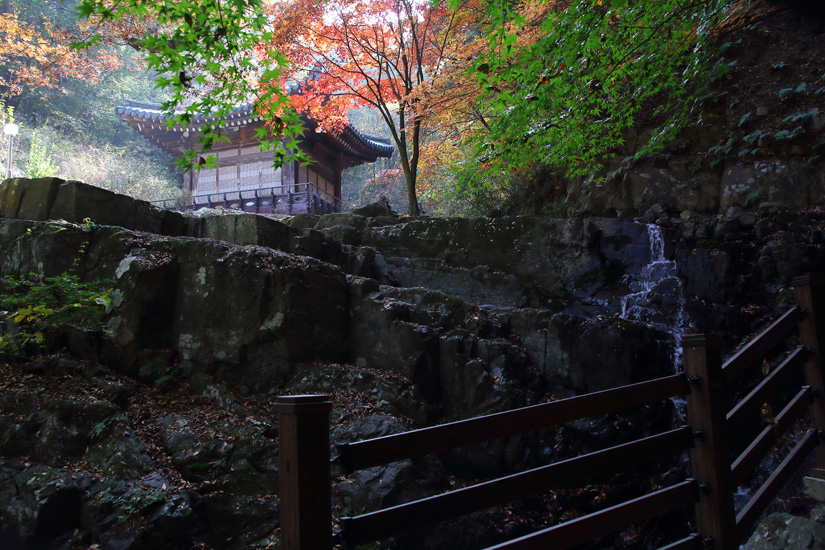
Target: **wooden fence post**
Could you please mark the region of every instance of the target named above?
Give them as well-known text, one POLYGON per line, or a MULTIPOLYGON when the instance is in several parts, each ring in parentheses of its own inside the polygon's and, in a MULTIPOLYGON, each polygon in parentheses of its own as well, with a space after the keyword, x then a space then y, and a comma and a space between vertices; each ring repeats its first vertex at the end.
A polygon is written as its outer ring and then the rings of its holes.
MULTIPOLYGON (((794 279, 792 283, 795 289, 797 305, 804 310, 804 315, 800 325, 800 334, 803 345, 808 349, 808 357, 805 366, 805 374, 806 384, 812 387, 814 400, 811 406, 811 417, 813 426, 815 430, 825 431, 825 375, 823 371, 822 353, 825 348, 825 287, 825 281, 818 279, 813 279, 809 276, 802 276, 794 279)), ((814 477, 825 478, 825 445, 816 445, 816 466, 813 472, 814 477)))
POLYGON ((732 550, 738 547, 733 491, 734 487, 731 470, 725 417, 725 385, 721 365, 720 338, 708 335, 689 335, 682 339, 685 372, 691 387, 687 399, 687 414, 689 423, 695 439, 695 445, 691 452, 691 464, 693 475, 700 487, 700 498, 696 506, 697 530, 701 537, 712 539, 715 550, 732 550))
POLYGON ((327 550, 331 549, 331 483, 330 470, 329 417, 332 406, 327 395, 278 396, 274 408, 278 415, 279 435, 281 546, 282 550, 327 550))

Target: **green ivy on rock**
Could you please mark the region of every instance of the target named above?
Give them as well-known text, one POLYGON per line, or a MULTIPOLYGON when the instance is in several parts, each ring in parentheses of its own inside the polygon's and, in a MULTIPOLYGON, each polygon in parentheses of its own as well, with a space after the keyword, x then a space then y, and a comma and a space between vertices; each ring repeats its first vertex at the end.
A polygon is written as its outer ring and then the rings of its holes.
POLYGON ((569 177, 589 176, 599 170, 612 149, 623 144, 625 132, 636 124, 641 113, 657 124, 649 140, 639 145, 634 159, 660 149, 684 127, 702 122, 698 102, 708 84, 725 72, 714 45, 717 31, 735 12, 732 2, 724 0, 574 0, 566 7, 550 9, 542 21, 538 39, 524 46, 517 39, 526 22, 513 5, 488 0, 488 9, 496 32, 491 33, 488 52, 472 66, 477 78, 489 93, 482 97, 479 109, 490 113, 488 131, 473 140, 477 158, 493 170, 520 168, 539 162, 569 177))

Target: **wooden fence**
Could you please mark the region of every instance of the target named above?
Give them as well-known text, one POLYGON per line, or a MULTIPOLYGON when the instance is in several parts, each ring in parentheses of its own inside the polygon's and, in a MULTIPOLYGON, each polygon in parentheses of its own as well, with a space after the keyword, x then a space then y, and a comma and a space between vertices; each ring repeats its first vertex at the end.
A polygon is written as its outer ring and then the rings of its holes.
POLYGON ((498 545, 494 549, 564 549, 601 537, 677 509, 695 507, 695 532, 659 550, 706 548, 732 550, 748 537, 757 519, 811 452, 816 451, 815 477, 825 477, 825 446, 819 444, 825 425, 825 405, 822 361, 825 283, 805 277, 794 280, 797 304, 723 364, 718 337, 694 334, 683 339, 685 373, 543 404, 384 437, 337 446, 337 461, 349 472, 535 430, 550 428, 582 418, 598 416, 675 397, 686 398, 688 425, 545 466, 416 501, 351 517, 340 518, 340 533, 332 534, 329 423, 331 404, 325 395, 281 396, 276 404, 280 434, 281 533, 283 550, 329 549, 334 542, 348 548, 551 490, 581 484, 597 476, 638 466, 661 457, 677 457, 690 450, 690 478, 640 497, 498 545), (734 491, 748 480, 755 468, 791 427, 808 417, 804 435, 737 514, 734 505, 734 491), (754 375, 756 379, 739 401, 728 410, 729 388, 754 375), (748 429, 757 434, 740 453, 732 447, 748 429), (789 344, 794 348, 777 359, 776 354, 789 344))
POLYGON ((261 213, 292 214, 306 213, 315 214, 326 214, 340 212, 342 200, 311 183, 301 183, 294 185, 245 190, 245 189, 197 195, 184 199, 166 199, 152 202, 163 209, 186 210, 192 211, 207 208, 214 208, 218 207, 241 210, 245 212, 261 213))

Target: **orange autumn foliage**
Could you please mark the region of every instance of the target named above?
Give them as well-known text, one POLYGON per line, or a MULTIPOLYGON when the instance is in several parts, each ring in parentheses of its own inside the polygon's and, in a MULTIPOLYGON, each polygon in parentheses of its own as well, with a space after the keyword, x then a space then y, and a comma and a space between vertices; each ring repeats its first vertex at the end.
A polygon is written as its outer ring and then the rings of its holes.
POLYGON ((113 47, 130 41, 147 33, 148 25, 136 19, 111 22, 101 25, 93 21, 87 21, 70 28, 59 28, 47 22, 38 29, 35 25, 21 20, 13 13, 1 13, 0 18, 0 65, 6 69, 0 76, 0 86, 4 95, 11 96, 20 94, 26 89, 45 87, 61 88, 61 82, 68 78, 97 83, 105 73, 119 69, 123 66, 122 58, 113 47), (72 44, 93 32, 100 33, 103 38, 101 46, 88 50, 73 49, 72 44))
POLYGON ((419 214, 416 189, 422 132, 422 118, 415 114, 413 103, 420 101, 413 91, 440 71, 455 44, 448 39, 454 31, 458 10, 450 10, 444 2, 435 4, 424 0, 342 0, 323 2, 312 0, 273 3, 267 8, 274 28, 274 41, 261 47, 271 51, 278 51, 286 61, 280 86, 294 91, 291 107, 319 121, 319 131, 340 131, 347 123, 346 113, 351 108, 372 107, 379 111, 398 150, 407 187, 411 214, 419 214))
MULTIPOLYGON (((494 114, 481 110, 482 106, 490 104, 479 99, 492 97, 503 91, 483 84, 491 68, 477 60, 490 51, 491 43, 484 2, 467 2, 455 19, 455 30, 449 38, 452 43, 444 50, 450 53, 445 58, 440 71, 413 91, 410 98, 416 113, 431 131, 422 147, 422 159, 419 190, 431 209, 438 202, 454 192, 459 185, 451 179, 452 173, 468 158, 462 145, 472 138, 485 133, 488 122, 494 114)), ((523 22, 516 33, 516 25, 513 21, 507 25, 506 30, 517 35, 516 41, 509 48, 498 47, 499 58, 506 64, 516 60, 521 49, 532 44, 542 36, 541 24, 547 14, 565 8, 566 2, 539 0, 525 0, 515 9, 523 22)))

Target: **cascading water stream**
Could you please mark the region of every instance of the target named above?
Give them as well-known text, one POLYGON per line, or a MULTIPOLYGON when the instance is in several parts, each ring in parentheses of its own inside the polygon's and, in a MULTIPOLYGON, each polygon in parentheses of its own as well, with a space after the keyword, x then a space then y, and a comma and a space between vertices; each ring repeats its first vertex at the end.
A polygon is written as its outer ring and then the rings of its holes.
MULTIPOLYGON (((667 259, 664 235, 661 227, 655 224, 637 224, 633 227, 626 227, 619 233, 622 238, 632 236, 632 243, 624 242, 613 250, 611 260, 618 260, 623 266, 624 274, 619 285, 590 286, 571 290, 578 300, 567 312, 580 316, 597 318, 616 317, 642 324, 670 335, 672 339, 671 357, 674 373, 682 371, 682 358, 681 341, 688 325, 684 285, 679 277, 676 261, 667 259), (644 235, 648 236, 647 251, 644 251, 644 235)), ((677 423, 684 421, 684 400, 674 399, 677 423)))
MULTIPOLYGON (((687 323, 685 307, 684 285, 679 277, 675 260, 668 260, 665 255, 665 243, 662 229, 656 224, 646 224, 650 250, 650 260, 636 276, 626 276, 626 280, 631 292, 622 297, 620 318, 639 322, 669 333, 673 338, 672 356, 674 372, 682 371, 682 359, 681 342, 687 323)), ((684 400, 675 399, 674 403, 678 420, 683 420, 684 400)))
POLYGON ((649 240, 650 260, 635 277, 626 276, 631 292, 621 298, 621 318, 640 322, 668 332, 673 335, 678 349, 684 330, 685 320, 683 284, 677 273, 676 261, 665 258, 665 246, 663 233, 659 225, 649 224, 646 227, 649 240))
MULTIPOLYGON (((668 260, 665 255, 665 244, 661 227, 650 223, 646 226, 649 239, 650 260, 637 274, 625 276, 625 282, 631 291, 620 299, 620 318, 635 321, 669 333, 673 339, 672 359, 674 372, 682 371, 682 354, 681 341, 689 324, 685 308, 684 284, 678 276, 677 266, 675 260, 668 260)), ((750 486, 739 487, 733 498, 738 511, 751 499, 753 492, 750 486)), ((684 424, 686 420, 685 412, 686 404, 685 400, 680 398, 671 398, 674 405, 674 420, 677 425, 684 424)), ((757 476, 767 477, 777 466, 775 458, 768 456, 757 468, 757 476)), ((687 455, 682 459, 687 462, 687 455)))
MULTIPOLYGON (((683 371, 681 341, 689 325, 689 321, 686 311, 684 284, 679 277, 676 261, 666 259, 664 235, 661 228, 654 224, 646 224, 649 241, 649 262, 637 272, 626 274, 623 280, 630 292, 619 298, 620 318, 642 323, 653 328, 667 332, 673 337, 672 359, 674 372, 683 371)), ((686 401, 680 398, 671 398, 674 405, 674 421, 678 426, 686 422, 686 401)), ((776 458, 769 456, 764 459, 757 469, 755 478, 766 478, 776 467, 776 458)), ((736 508, 739 510, 751 499, 753 492, 750 486, 739 487, 734 497, 736 508)), ((682 458, 686 463, 688 459, 686 455, 682 458)))

